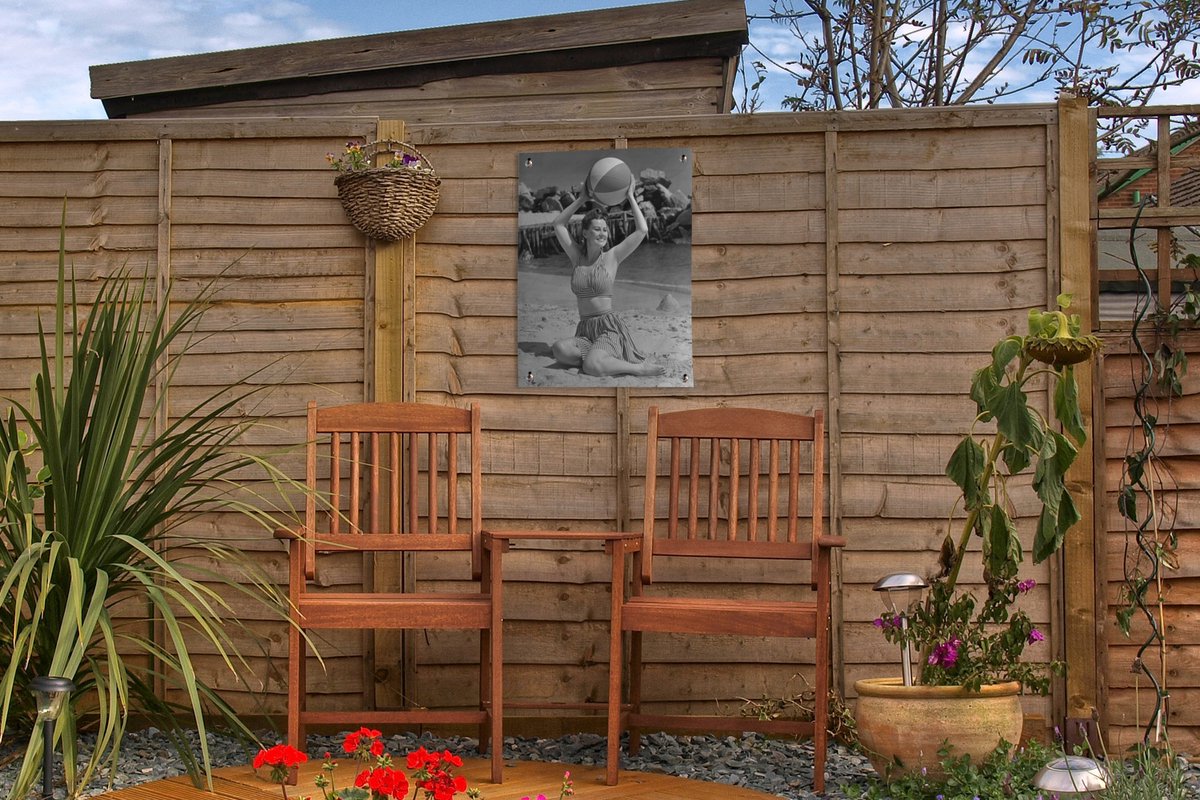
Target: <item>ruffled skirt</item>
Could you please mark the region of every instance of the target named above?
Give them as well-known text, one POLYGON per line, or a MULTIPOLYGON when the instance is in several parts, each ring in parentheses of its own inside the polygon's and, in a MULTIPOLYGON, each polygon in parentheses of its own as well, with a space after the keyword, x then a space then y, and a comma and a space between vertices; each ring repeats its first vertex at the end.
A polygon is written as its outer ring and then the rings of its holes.
POLYGON ((619 315, 615 312, 610 311, 605 313, 584 317, 579 321, 575 334, 575 338, 580 350, 582 358, 586 358, 592 347, 601 347, 616 357, 629 362, 638 363, 645 361, 646 356, 637 346, 631 333, 619 315))

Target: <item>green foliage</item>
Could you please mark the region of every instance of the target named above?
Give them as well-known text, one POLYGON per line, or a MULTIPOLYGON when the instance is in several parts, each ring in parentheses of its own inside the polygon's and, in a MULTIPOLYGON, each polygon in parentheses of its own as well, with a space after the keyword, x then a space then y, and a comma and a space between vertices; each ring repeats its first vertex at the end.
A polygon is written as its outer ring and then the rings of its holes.
POLYGON ((1017 596, 1033 587, 1033 581, 1018 579, 1025 549, 1013 519, 1008 481, 1033 467, 1032 485, 1042 506, 1031 547, 1034 562, 1045 561, 1062 546, 1067 530, 1081 518, 1066 485, 1066 476, 1085 438, 1073 365, 1090 357, 1100 345, 1094 337, 1081 335, 1079 316, 1065 314, 1071 297, 1059 296, 1059 310, 1029 312, 1029 335, 1005 337, 994 346, 990 363, 974 372, 969 392, 977 407, 976 425, 994 424, 991 435, 966 434, 947 462, 946 474, 962 492, 963 527, 957 541, 948 532, 941 549, 941 573, 934 578, 925 603, 912 612, 886 613, 875 621, 891 642, 909 641, 922 655, 921 682, 928 685, 962 684, 972 688, 995 681, 1019 680, 1028 691, 1045 692, 1049 684, 1048 670, 1060 669, 1058 664, 1041 665, 1020 660, 1025 648, 1044 639, 1023 611, 1014 610, 1017 596), (954 592, 972 537, 980 537, 987 597, 981 606, 970 594, 954 592), (1054 410, 1065 431, 1061 434, 1029 401, 1028 385, 1048 379, 1054 382, 1054 410), (899 625, 902 613, 910 620, 907 626, 899 625))
POLYGON ((910 774, 899 777, 889 783, 878 777, 872 779, 860 796, 866 800, 1042 800, 1041 793, 1032 785, 1037 772, 1057 755, 1053 750, 1033 740, 1019 749, 1005 742, 980 765, 972 765, 968 756, 954 756, 952 744, 948 743, 938 753, 947 777, 944 781, 936 781, 923 774, 910 774))
POLYGON ((1187 374, 1188 360, 1186 349, 1177 346, 1179 333, 1185 329, 1194 329, 1200 321, 1200 279, 1194 278, 1200 272, 1200 255, 1189 253, 1179 259, 1174 268, 1175 272, 1190 271, 1194 277, 1185 287, 1181 295, 1164 308, 1160 306, 1152 318, 1155 329, 1160 332, 1162 340, 1152 355, 1154 380, 1159 387, 1173 397, 1183 396, 1182 378, 1187 374))
POLYGON ((1109 784, 1103 795, 1104 800, 1185 800, 1196 795, 1186 785, 1183 771, 1178 759, 1170 748, 1140 746, 1134 750, 1129 758, 1116 764, 1109 762, 1109 784))
MULTIPOLYGON (((1189 253, 1179 258, 1172 272, 1190 271, 1192 276, 1183 293, 1165 308, 1160 305, 1150 318, 1159 343, 1147 357, 1134 326, 1134 341, 1147 361, 1148 371, 1134 395, 1134 411, 1142 445, 1137 451, 1126 455, 1117 496, 1117 511, 1132 523, 1133 537, 1140 557, 1124 561, 1125 576, 1115 617, 1118 627, 1126 637, 1130 636, 1132 617, 1140 610, 1153 617, 1147 606, 1162 602, 1149 598, 1149 591, 1155 584, 1160 567, 1175 563, 1177 540, 1173 525, 1162 525, 1164 494, 1160 473, 1157 433, 1160 419, 1148 410, 1145 400, 1153 386, 1169 398, 1181 396, 1188 365, 1186 349, 1178 346, 1179 333, 1185 328, 1194 329, 1200 318, 1200 255, 1189 253)), ((1151 638, 1161 640, 1161 632, 1153 625, 1151 638)), ((1146 669, 1143 663, 1136 670, 1146 669)))
POLYGON ((55 730, 71 789, 87 784, 105 758, 115 763, 128 716, 134 713, 167 733, 193 776, 209 766, 204 712, 216 711, 224 722, 250 737, 233 712, 195 673, 190 646, 203 640, 236 678, 251 673, 233 641, 240 627, 232 603, 249 601, 285 621, 287 604, 270 581, 235 548, 220 542, 186 539, 175 533, 180 523, 196 513, 218 509, 241 511, 273 528, 257 503, 239 493, 235 473, 258 467, 275 476, 266 464, 233 448, 246 423, 229 421, 231 409, 247 395, 220 391, 207 401, 173 416, 160 429, 153 423, 166 400, 152 392, 157 379, 169 379, 190 345, 190 333, 202 314, 208 293, 181 308, 150 310, 145 281, 123 273, 106 280, 82 323, 78 303, 66 299, 65 208, 53 336, 42 333, 41 361, 28 406, 14 400, 0 428, 0 627, 0 721, 6 734, 30 731, 26 755, 9 797, 24 798, 40 771, 41 736, 33 728, 34 712, 28 681, 37 674, 71 677, 78 687, 55 730), (77 767, 77 732, 84 723, 94 728, 98 739, 89 761, 77 767), (181 736, 181 713, 189 716, 200 734, 201 752, 195 755, 181 736), (154 687, 157 681, 182 702, 168 702, 154 687), (154 639, 151 620, 159 618, 165 641, 154 639))
POLYGON ((1050 673, 1062 671, 1062 665, 1056 661, 1046 664, 1024 661, 1020 657, 1026 647, 1044 639, 1024 610, 1015 610, 1017 595, 1033 588, 1034 581, 1023 582, 1006 581, 990 593, 981 606, 971 593, 953 593, 945 582, 933 582, 927 602, 919 605, 908 616, 906 629, 900 627, 897 614, 885 613, 875 622, 888 640, 897 643, 907 639, 914 648, 927 655, 922 667, 921 682, 928 685, 960 685, 970 690, 978 690, 982 685, 1013 680, 1021 682, 1025 691, 1043 694, 1049 689, 1050 673))
MULTIPOLYGON (((922 774, 903 775, 889 782, 874 776, 858 795, 865 800, 1052 800, 1033 786, 1038 771, 1063 752, 1031 740, 1019 749, 1005 742, 980 765, 972 765, 966 756, 955 756, 950 742, 938 753, 947 778, 937 782, 922 774)), ((1136 749, 1125 761, 1105 760, 1110 776, 1109 787, 1098 796, 1104 800, 1184 800, 1190 796, 1181 765, 1169 749, 1143 748, 1136 749)))

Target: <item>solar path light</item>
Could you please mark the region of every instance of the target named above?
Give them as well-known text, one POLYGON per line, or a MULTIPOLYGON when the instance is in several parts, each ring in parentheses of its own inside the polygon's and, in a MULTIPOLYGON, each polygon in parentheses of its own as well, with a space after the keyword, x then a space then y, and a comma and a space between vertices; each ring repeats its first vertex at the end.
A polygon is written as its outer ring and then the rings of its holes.
MULTIPOLYGON (((923 590, 929 586, 925 579, 915 573, 893 573, 883 577, 874 584, 873 590, 881 593, 886 608, 899 619, 902 633, 907 633, 907 612, 920 600, 923 590)), ((905 686, 913 686, 913 680, 909 642, 905 637, 902 641, 902 668, 903 682, 905 686)))
POLYGON ((1065 756, 1054 760, 1039 771, 1034 781, 1035 787, 1060 798, 1078 798, 1098 796, 1108 786, 1110 777, 1105 767, 1092 758, 1077 756, 1065 756))
POLYGON ((75 684, 68 678, 51 676, 37 676, 30 681, 30 688, 35 696, 37 712, 37 720, 43 723, 43 787, 42 796, 44 800, 53 800, 53 761, 54 747, 53 743, 54 723, 60 715, 70 693, 75 689, 75 684))

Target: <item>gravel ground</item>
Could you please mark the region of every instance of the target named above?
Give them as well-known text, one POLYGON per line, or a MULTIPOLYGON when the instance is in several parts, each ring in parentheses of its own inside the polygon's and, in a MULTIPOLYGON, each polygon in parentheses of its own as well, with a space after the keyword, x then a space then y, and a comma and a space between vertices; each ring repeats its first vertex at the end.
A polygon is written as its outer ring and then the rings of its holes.
MULTIPOLYGON (((635 759, 623 753, 622 768, 740 786, 795 800, 810 800, 819 796, 808 790, 812 782, 812 743, 773 739, 750 733, 739 736, 671 736, 659 733, 643 737, 643 748, 635 759)), ((183 770, 165 738, 153 729, 128 733, 123 743, 120 762, 112 778, 112 788, 117 789, 181 774, 183 770)), ((605 739, 597 734, 582 734, 553 739, 505 738, 505 758, 599 766, 605 762, 605 739)), ((832 800, 857 797, 872 769, 864 756, 834 743, 827 762, 827 795, 832 800)), ((473 740, 461 738, 441 739, 427 735, 394 735, 386 742, 391 753, 403 753, 422 744, 429 749, 448 749, 466 758, 480 757, 473 740)), ((248 764, 255 753, 233 739, 209 734, 210 753, 215 767, 248 764)), ((340 752, 342 735, 326 737, 309 736, 309 757, 320 760, 325 752, 340 752)), ((7 797, 19 759, 0 769, 0 797, 7 797)), ((109 791, 107 768, 83 796, 92 796, 109 791)), ((1189 766, 1189 780, 1193 796, 1200 798, 1200 765, 1189 766)), ((272 735, 264 735, 264 741, 273 741, 272 735)), ((199 740, 192 734, 196 750, 199 740)), ((57 798, 66 796, 60 788, 57 798)))

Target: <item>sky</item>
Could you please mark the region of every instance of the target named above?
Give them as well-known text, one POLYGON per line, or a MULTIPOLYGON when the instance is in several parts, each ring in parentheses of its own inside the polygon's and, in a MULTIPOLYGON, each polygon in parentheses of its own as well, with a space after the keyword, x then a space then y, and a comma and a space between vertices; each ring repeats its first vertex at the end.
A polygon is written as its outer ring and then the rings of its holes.
MULTIPOLYGON (((387 0, 383 2, 344 0, 0 0, 0 120, 104 119, 102 103, 91 98, 88 66, 267 45, 643 4, 647 0, 452 0, 434 3, 427 0, 387 0)), ((761 48, 785 60, 791 36, 787 29, 765 22, 752 23, 751 38, 761 48)), ((779 78, 765 85, 763 110, 778 110, 789 83, 779 78)), ((1199 78, 1186 89, 1156 98, 1156 102, 1200 103, 1199 78)), ((745 0, 751 14, 765 14, 770 0, 745 0)), ((1022 98, 1028 101, 1046 102, 1054 100, 1051 88, 1022 98)))
MULTIPOLYGON (((90 98, 89 66, 257 46, 526 17, 642 4, 645 0, 404 0, 381 2, 345 0, 0 0, 0 120, 104 119, 106 115, 100 102, 90 98)), ((749 6, 766 5, 766 0, 750 0, 749 6)))

